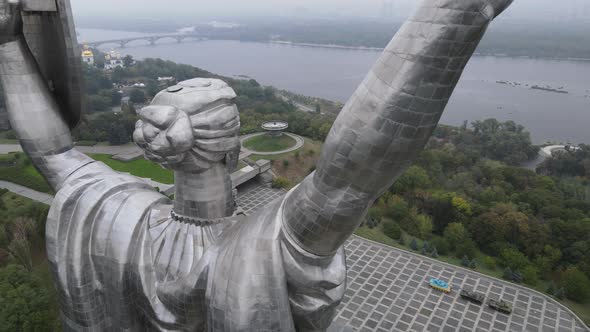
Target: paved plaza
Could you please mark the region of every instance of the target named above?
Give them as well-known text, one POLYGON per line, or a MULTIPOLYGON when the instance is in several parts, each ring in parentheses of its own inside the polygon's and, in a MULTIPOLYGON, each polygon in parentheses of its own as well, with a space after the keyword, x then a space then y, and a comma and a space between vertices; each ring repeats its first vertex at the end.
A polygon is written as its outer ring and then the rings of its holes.
POLYGON ((427 258, 368 241, 355 236, 346 245, 348 271, 348 288, 336 320, 338 325, 348 327, 355 331, 528 331, 545 331, 549 332, 588 331, 567 309, 551 299, 531 290, 456 267, 447 265, 427 258), (485 294, 487 299, 502 299, 512 304, 513 310, 511 315, 502 314, 485 305, 477 305, 466 301, 459 297, 460 288, 472 289, 485 294), (454 289, 450 295, 429 288, 428 283, 429 278, 440 278, 449 282, 454 289))
MULTIPOLYGON (((589 331, 572 313, 555 301, 532 290, 443 263, 397 249, 382 245, 358 237, 354 237, 346 243, 348 274, 348 286, 344 300, 339 308, 337 318, 330 332, 345 331, 483 331, 499 332, 504 331, 576 332, 589 331), (486 299, 502 299, 512 304, 513 310, 511 315, 502 314, 485 305, 476 305, 460 298, 458 293, 462 287, 486 294, 486 299), (440 278, 449 282, 453 289, 451 295, 430 289, 428 285, 429 278, 440 278)), ((237 199, 246 214, 250 214, 284 194, 284 190, 278 190, 250 184, 250 187, 242 190, 237 199)))
POLYGON ((254 213, 271 202, 281 197, 286 194, 285 190, 269 188, 268 186, 260 185, 255 179, 238 187, 238 192, 237 203, 244 213, 249 215, 254 213))

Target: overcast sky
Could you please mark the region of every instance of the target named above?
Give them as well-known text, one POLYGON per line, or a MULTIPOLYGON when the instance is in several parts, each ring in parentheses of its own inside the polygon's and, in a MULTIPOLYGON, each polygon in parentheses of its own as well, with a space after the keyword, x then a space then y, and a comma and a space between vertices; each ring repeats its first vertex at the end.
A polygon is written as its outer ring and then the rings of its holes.
MULTIPOLYGON (((75 16, 101 16, 108 15, 124 17, 160 18, 167 16, 187 17, 244 16, 289 15, 335 17, 343 16, 354 17, 381 17, 385 2, 390 2, 396 16, 403 17, 408 16, 418 0, 71 0, 75 16)), ((590 0, 516 0, 507 16, 511 18, 525 18, 590 20, 590 0)))

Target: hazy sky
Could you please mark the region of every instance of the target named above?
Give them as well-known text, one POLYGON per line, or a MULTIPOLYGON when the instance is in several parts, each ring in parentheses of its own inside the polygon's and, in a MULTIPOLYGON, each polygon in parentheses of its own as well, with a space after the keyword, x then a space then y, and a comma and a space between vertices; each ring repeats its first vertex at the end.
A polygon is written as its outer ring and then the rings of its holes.
MULTIPOLYGON (((167 16, 188 17, 239 16, 266 15, 302 15, 332 17, 344 16, 371 17, 380 17, 385 3, 390 2, 396 16, 403 17, 408 15, 419 0, 95 0, 71 0, 75 16, 105 16, 103 15, 160 18, 167 16)), ((511 18, 528 18, 590 20, 590 0, 516 0, 506 17, 511 18)))

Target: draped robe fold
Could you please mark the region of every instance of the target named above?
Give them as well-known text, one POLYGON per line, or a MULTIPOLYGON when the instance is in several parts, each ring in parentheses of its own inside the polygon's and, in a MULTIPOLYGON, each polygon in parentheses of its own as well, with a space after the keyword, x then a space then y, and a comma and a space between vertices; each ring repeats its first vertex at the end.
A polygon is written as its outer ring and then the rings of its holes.
POLYGON ((282 230, 283 199, 271 203, 257 214, 207 226, 197 226, 177 221, 170 217, 172 206, 169 199, 135 177, 115 172, 100 162, 92 162, 72 174, 59 190, 50 211, 47 226, 47 246, 50 265, 56 282, 65 331, 321 331, 328 327, 345 291, 346 269, 343 248, 330 257, 316 256, 301 250, 282 230))

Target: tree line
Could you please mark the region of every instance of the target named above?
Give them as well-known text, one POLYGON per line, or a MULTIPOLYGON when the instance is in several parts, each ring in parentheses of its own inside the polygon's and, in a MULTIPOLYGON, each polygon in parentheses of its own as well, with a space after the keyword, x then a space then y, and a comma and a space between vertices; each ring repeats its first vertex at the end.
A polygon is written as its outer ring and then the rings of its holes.
POLYGON ((398 241, 408 242, 404 235, 427 242, 427 250, 423 248, 425 254, 456 256, 466 266, 484 266, 490 269, 503 269, 505 279, 534 286, 547 283, 547 293, 584 303, 590 299, 590 208, 590 193, 588 189, 590 170, 589 147, 583 146, 579 152, 563 154, 542 164, 538 169, 541 174, 515 166, 534 157, 538 148, 531 145, 528 132, 511 121, 502 123, 492 119, 474 122, 469 129, 466 125, 460 128, 441 126, 427 148, 419 156, 418 160, 371 208, 367 221, 368 226, 381 228, 386 235, 398 241))
POLYGON ((48 206, 28 200, 11 193, 6 190, 0 189, 0 322, 0 331, 56 331, 60 330, 57 305, 51 278, 47 269, 45 256, 45 226, 48 210, 48 206))
POLYGON ((175 82, 158 82, 158 77, 174 77, 177 82, 195 77, 216 78, 224 80, 235 90, 237 97, 235 101, 239 109, 242 126, 241 135, 262 131, 260 127, 263 122, 271 120, 284 120, 289 122, 291 132, 319 140, 324 140, 335 118, 335 115, 307 114, 298 111, 295 105, 279 96, 279 92, 275 88, 262 86, 254 79, 234 79, 213 74, 195 67, 158 59, 148 59, 141 61, 136 61, 131 67, 117 68, 110 73, 87 65, 84 71, 85 80, 86 114, 81 124, 74 132, 75 138, 79 141, 99 142, 104 141, 117 145, 131 142, 135 123, 137 121, 136 108, 151 100, 157 93, 175 82), (122 105, 121 112, 115 113, 111 112, 111 107, 121 105, 121 95, 117 86, 128 85, 142 81, 146 88, 132 88, 127 92, 130 102, 122 105))

